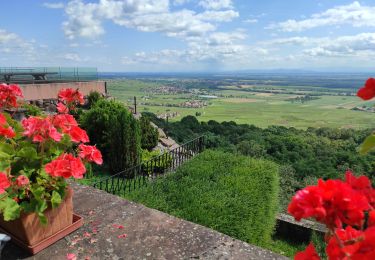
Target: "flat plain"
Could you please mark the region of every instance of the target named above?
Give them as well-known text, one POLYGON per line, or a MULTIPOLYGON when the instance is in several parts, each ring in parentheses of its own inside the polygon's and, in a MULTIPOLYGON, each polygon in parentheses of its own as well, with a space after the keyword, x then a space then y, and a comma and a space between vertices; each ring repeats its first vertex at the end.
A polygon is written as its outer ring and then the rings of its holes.
POLYGON ((271 125, 281 125, 287 127, 305 128, 313 127, 356 128, 354 129, 375 128, 375 113, 368 110, 374 106, 375 102, 364 102, 355 96, 356 89, 332 89, 307 86, 250 85, 226 84, 213 88, 184 88, 182 82, 181 87, 184 91, 173 93, 163 90, 165 83, 149 80, 145 81, 141 80, 122 79, 108 81, 108 90, 110 95, 116 99, 132 107, 134 103, 134 95, 137 99, 137 112, 152 112, 162 117, 168 114, 169 120, 174 121, 188 115, 198 115, 198 120, 203 121, 215 120, 220 122, 225 121, 232 121, 242 124, 251 124, 261 127, 267 127, 271 125), (198 101, 204 103, 201 107, 185 107, 180 105, 188 101, 198 101), (313 98, 301 100, 300 98, 307 96, 313 98), (359 107, 364 110, 352 110, 359 107))

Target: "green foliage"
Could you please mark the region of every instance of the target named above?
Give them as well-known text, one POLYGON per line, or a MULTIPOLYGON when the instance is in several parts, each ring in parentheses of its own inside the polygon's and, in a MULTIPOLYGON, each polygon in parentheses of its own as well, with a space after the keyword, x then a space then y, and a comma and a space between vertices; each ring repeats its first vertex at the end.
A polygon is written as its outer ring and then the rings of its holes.
POLYGON ((31 104, 26 104, 26 103, 21 106, 26 109, 25 114, 25 116, 29 117, 30 116, 41 116, 42 114, 42 112, 40 108, 36 106, 31 104))
POLYGON ((157 180, 152 184, 128 194, 128 198, 176 216, 201 224, 245 241, 258 244, 269 243, 275 224, 275 217, 277 212, 279 184, 277 165, 269 161, 248 158, 222 152, 208 150, 183 165, 173 174, 157 180))
POLYGON ((81 122, 83 127, 87 132, 90 138, 91 143, 96 144, 98 148, 102 151, 104 161, 107 165, 111 173, 116 173, 133 166, 139 162, 141 149, 140 128, 138 121, 136 120, 123 104, 115 101, 103 100, 98 101, 92 108, 81 116, 81 122))
MULTIPOLYGON (((282 188, 281 199, 282 210, 286 207, 292 195, 307 184, 314 184, 318 178, 340 178, 345 171, 349 169, 368 176, 375 182, 375 152, 370 152, 365 155, 359 154, 356 149, 373 130, 336 129, 326 128, 310 128, 306 130, 301 130, 279 126, 273 126, 263 129, 252 125, 240 124, 233 122, 218 122, 211 120, 207 122, 198 122, 193 116, 183 118, 180 122, 169 123, 168 127, 170 136, 179 142, 183 143, 202 134, 206 135, 206 144, 207 148, 213 148, 229 152, 234 152, 257 158, 264 158, 275 162, 282 166, 280 175, 282 188)), ((155 124, 163 126, 164 122, 160 119, 155 119, 150 112, 148 116, 155 124)))
POLYGON ((369 152, 371 150, 375 148, 375 133, 374 133, 370 135, 364 140, 364 141, 361 145, 359 150, 361 154, 365 154, 369 152))
POLYGON ((142 150, 142 162, 146 162, 153 158, 161 155, 162 154, 159 150, 151 151, 146 150, 142 150))
POLYGON ((88 101, 88 107, 90 108, 94 106, 99 100, 103 99, 102 95, 99 92, 95 91, 91 91, 87 97, 88 101))
POLYGON ((140 125, 141 135, 141 148, 144 149, 150 150, 156 146, 158 142, 159 135, 158 134, 158 130, 151 125, 149 118, 145 117, 141 117, 139 121, 140 125))
POLYGON ((312 231, 311 240, 317 252, 321 258, 322 259, 327 259, 326 250, 326 241, 325 243, 324 235, 317 232, 316 231, 312 231))
POLYGON ((142 153, 142 168, 144 172, 150 175, 154 173, 164 172, 163 171, 164 169, 171 165, 173 159, 171 155, 169 154, 162 154, 164 153, 158 150, 153 151, 143 150, 142 153), (155 160, 154 159, 152 163, 146 163, 150 160, 154 158, 155 160), (156 158, 160 157, 160 160, 156 158))
POLYGON ((21 211, 21 207, 20 206, 17 202, 12 199, 8 197, 7 197, 0 200, 0 210, 2 213, 5 221, 13 220, 19 217, 21 211))

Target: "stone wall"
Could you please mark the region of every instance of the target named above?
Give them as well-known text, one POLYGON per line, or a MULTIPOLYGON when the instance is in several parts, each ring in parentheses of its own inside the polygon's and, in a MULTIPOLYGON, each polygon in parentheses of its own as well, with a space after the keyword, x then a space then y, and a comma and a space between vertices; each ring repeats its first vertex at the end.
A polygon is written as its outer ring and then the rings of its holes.
POLYGON ((106 88, 106 82, 102 81, 91 81, 87 82, 80 82, 58 83, 32 84, 20 84, 21 89, 23 93, 25 100, 35 100, 52 99, 56 99, 57 95, 60 89, 67 88, 79 89, 79 91, 85 95, 88 95, 92 91, 96 91, 104 95, 107 93, 106 88))

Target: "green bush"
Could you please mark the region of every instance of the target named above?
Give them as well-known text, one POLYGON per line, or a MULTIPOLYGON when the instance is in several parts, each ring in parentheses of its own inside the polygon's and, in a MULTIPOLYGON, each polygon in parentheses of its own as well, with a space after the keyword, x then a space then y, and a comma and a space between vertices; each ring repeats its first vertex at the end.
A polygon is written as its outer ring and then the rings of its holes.
POLYGON ((99 100, 103 99, 102 95, 99 92, 95 91, 91 91, 87 97, 88 101, 88 107, 90 108, 94 106, 99 100))
POLYGON ((145 117, 141 117, 140 119, 141 139, 141 145, 142 149, 145 149, 150 150, 156 146, 158 142, 159 134, 158 135, 158 130, 151 125, 149 118, 145 117))
POLYGON ((149 174, 147 175, 152 175, 153 173, 158 174, 156 173, 161 173, 172 164, 173 157, 169 154, 165 154, 161 151, 157 150, 154 151, 142 150, 142 166, 143 172, 149 174), (155 159, 151 162, 150 161, 151 159, 155 159))
POLYGON ((81 116, 81 124, 88 134, 90 138, 91 143, 96 145, 102 152, 105 162, 111 173, 116 173, 133 166, 139 162, 141 150, 140 147, 140 129, 138 121, 136 120, 123 104, 115 101, 110 101, 102 99, 97 102, 92 108, 81 116))
POLYGON ((278 210, 278 193, 279 189, 278 168, 276 164, 266 160, 254 159, 223 152, 207 150, 182 166, 174 173, 159 179, 152 184, 128 194, 127 198, 168 213, 206 226, 242 240, 260 245, 268 243, 271 239, 275 224, 275 217, 278 210))

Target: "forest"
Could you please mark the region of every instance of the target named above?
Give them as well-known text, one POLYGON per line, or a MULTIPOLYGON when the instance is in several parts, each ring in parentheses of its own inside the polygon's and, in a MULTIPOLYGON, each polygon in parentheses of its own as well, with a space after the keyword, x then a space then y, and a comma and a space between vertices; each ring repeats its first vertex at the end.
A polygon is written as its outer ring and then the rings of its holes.
POLYGON ((352 170, 357 174, 365 174, 375 181, 373 174, 375 170, 375 152, 365 155, 361 155, 356 151, 362 141, 371 133, 371 129, 366 130, 321 128, 310 128, 303 130, 278 126, 273 126, 262 128, 247 124, 237 124, 233 121, 220 123, 212 120, 205 122, 200 122, 193 116, 187 116, 176 122, 167 122, 162 119, 158 119, 154 114, 146 112, 142 114, 167 132, 167 134, 178 142, 183 143, 199 135, 206 135, 206 148, 221 150, 235 154, 239 154, 257 158, 267 159, 276 162, 279 166, 281 190, 281 206, 284 210, 292 195, 298 190, 308 185, 315 184, 318 178, 329 179, 342 177, 347 170, 352 170))

